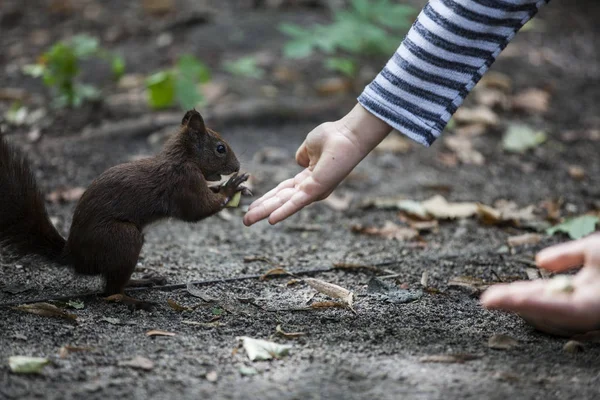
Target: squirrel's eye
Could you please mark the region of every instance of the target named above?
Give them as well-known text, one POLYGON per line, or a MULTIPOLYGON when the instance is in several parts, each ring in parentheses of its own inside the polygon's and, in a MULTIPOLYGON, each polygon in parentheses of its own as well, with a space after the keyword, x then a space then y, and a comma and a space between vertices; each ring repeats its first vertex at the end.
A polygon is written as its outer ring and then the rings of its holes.
POLYGON ((226 152, 226 149, 224 145, 220 144, 217 147, 217 152, 222 154, 226 152))

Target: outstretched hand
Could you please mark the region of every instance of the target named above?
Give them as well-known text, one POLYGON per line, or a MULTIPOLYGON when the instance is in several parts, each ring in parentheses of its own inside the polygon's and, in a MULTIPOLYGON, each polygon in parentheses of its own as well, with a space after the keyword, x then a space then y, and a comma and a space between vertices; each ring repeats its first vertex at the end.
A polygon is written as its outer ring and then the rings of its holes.
POLYGON ((325 199, 369 152, 392 130, 389 126, 375 117, 358 104, 351 112, 339 121, 323 123, 308 134, 305 140, 296 153, 296 162, 305 169, 293 178, 283 181, 276 187, 251 204, 247 213, 244 218, 244 224, 249 226, 267 217, 270 224, 275 224, 285 219, 315 201, 325 199))
POLYGON ((551 290, 551 283, 547 280, 538 280, 495 285, 482 294, 481 301, 484 306, 491 309, 500 309, 517 313, 538 329, 550 333, 563 336, 568 336, 593 330, 600 329, 600 232, 582 239, 550 247, 539 252, 536 257, 537 266, 555 272, 565 271, 578 266, 583 265, 582 269, 574 276, 571 282, 571 291, 558 292, 551 290))

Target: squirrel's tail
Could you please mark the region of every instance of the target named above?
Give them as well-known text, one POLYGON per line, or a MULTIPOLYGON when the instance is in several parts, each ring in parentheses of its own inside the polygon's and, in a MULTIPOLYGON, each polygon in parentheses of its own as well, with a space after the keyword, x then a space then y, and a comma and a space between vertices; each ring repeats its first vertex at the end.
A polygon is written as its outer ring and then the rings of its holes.
POLYGON ((47 213, 44 202, 44 197, 38 187, 28 161, 22 153, 8 144, 5 138, 0 135, 0 246, 19 256, 40 255, 54 261, 60 261, 62 252, 65 245, 65 240, 54 227, 47 213))

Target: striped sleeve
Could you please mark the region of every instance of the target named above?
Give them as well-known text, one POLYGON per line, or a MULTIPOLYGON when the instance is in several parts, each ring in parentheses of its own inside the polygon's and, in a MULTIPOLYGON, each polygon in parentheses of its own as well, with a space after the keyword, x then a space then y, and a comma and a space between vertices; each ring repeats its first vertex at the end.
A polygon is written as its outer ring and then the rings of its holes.
POLYGON ((467 95, 522 26, 537 13, 538 9, 551 0, 430 0, 421 12, 397 51, 378 75, 364 90, 357 100, 362 106, 400 132, 428 147, 438 138, 451 117, 467 95))

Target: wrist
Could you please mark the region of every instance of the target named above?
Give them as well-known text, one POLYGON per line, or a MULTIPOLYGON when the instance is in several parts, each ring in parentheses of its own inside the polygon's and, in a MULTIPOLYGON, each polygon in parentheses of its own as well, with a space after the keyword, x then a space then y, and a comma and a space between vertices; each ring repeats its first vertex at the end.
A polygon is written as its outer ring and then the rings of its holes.
POLYGON ((366 152, 370 152, 374 148, 394 129, 383 121, 371 113, 359 104, 355 104, 357 105, 345 116, 339 122, 344 132, 366 152))

